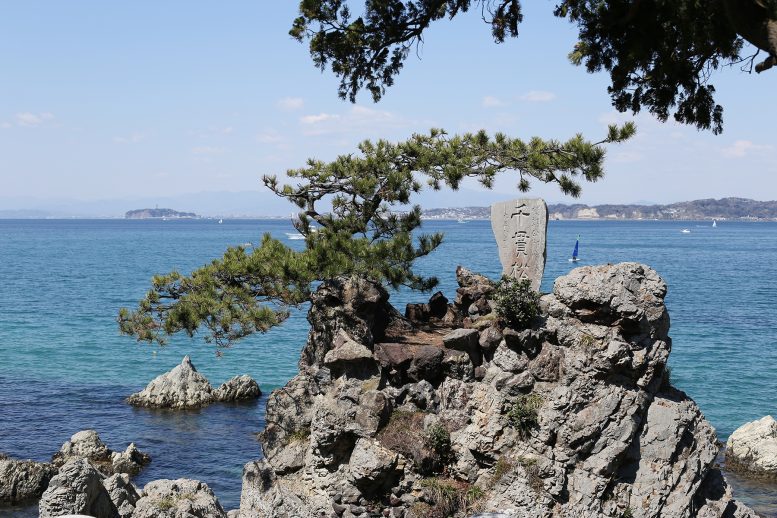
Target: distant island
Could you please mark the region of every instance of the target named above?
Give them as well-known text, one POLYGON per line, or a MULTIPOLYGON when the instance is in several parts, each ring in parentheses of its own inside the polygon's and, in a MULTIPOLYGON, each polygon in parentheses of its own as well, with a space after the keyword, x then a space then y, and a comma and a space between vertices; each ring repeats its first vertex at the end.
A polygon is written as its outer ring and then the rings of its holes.
POLYGON ((201 217, 195 213, 187 212, 181 212, 166 208, 147 208, 145 209, 138 209, 127 211, 125 214, 125 219, 160 219, 164 218, 177 219, 196 219, 201 217))
MULTIPOLYGON (((583 204, 548 204, 549 218, 555 220, 685 220, 738 220, 777 221, 777 201, 758 201, 750 199, 729 197, 720 199, 705 199, 662 205, 624 205, 608 204, 591 206, 583 204)), ((490 207, 463 207, 461 208, 441 208, 424 210, 422 216, 426 219, 490 219, 490 207)))

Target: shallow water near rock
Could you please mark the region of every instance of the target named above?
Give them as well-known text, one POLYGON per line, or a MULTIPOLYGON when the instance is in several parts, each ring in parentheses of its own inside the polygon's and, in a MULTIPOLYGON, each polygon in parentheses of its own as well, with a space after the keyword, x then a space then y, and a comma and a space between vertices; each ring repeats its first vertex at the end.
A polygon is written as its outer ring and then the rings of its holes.
MULTIPOLYGON (((154 478, 194 478, 209 483, 227 510, 238 506, 242 464, 261 455, 255 433, 263 428, 265 398, 256 403, 235 405, 215 404, 198 411, 177 412, 131 408, 122 400, 190 354, 195 365, 215 386, 236 374, 250 374, 259 382, 265 395, 297 373, 297 361, 308 330, 303 307, 282 327, 241 342, 220 358, 200 339, 175 339, 163 349, 142 345, 118 334, 115 317, 119 307, 133 305, 147 290, 151 275, 177 269, 186 272, 220 255, 227 246, 259 241, 264 231, 283 239, 292 226, 286 221, 164 221, 0 221, 0 450, 12 456, 46 460, 76 431, 93 427, 113 450, 123 450, 131 440, 154 459, 135 481, 141 485, 154 478)), ((542 290, 550 291, 553 279, 578 265, 628 261, 644 262, 655 268, 669 284, 667 303, 672 321, 673 351, 670 360, 673 384, 695 399, 722 439, 743 423, 775 412, 777 309, 774 305, 773 279, 777 277, 777 223, 719 223, 715 230, 709 222, 609 221, 551 222, 548 231, 548 258, 542 290), (581 234, 581 262, 574 264, 568 261, 577 234, 581 234), (688 226, 690 235, 679 232, 688 226)), ((440 276, 442 290, 452 300, 455 287, 455 268, 458 263, 496 278, 501 270, 489 221, 473 221, 463 225, 452 222, 425 222, 425 230, 446 232, 446 240, 439 251, 419 263, 419 271, 440 276)), ((777 491, 774 486, 730 477, 736 495, 767 516, 777 516, 777 491)), ((403 292, 391 295, 395 305, 402 311, 406 302, 426 300, 423 294, 403 292)), ((0 510, 0 516, 36 516, 35 508, 0 510)), ((286 241, 291 246, 301 246, 300 241, 286 241)))

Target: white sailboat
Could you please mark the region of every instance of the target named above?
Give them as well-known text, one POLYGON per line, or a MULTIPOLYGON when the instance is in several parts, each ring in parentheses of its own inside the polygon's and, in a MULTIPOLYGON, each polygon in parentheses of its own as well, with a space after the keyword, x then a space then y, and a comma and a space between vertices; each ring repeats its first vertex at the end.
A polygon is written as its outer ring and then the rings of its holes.
POLYGON ((713 222, 712 227, 714 228, 718 227, 717 226, 716 220, 713 220, 713 222))
POLYGON ((223 224, 223 219, 219 219, 218 224, 223 224))

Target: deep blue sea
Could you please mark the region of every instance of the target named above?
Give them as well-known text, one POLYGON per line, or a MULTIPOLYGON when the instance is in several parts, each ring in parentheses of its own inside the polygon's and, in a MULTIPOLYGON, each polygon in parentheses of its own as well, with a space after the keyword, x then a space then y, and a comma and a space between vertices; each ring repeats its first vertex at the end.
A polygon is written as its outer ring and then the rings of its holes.
MULTIPOLYGON (((296 374, 298 357, 308 331, 303 309, 270 333, 243 340, 220 357, 200 338, 177 338, 161 350, 119 335, 115 319, 120 306, 132 307, 144 295, 152 275, 176 269, 185 273, 219 256, 227 246, 258 242, 265 231, 283 240, 292 227, 283 220, 179 220, 0 220, 0 450, 12 456, 46 460, 75 432, 93 427, 113 450, 124 449, 131 440, 154 457, 152 462, 136 481, 141 485, 154 478, 197 478, 211 485, 226 509, 238 507, 242 465, 261 455, 255 434, 263 428, 263 400, 249 405, 213 405, 200 411, 182 413, 129 408, 122 400, 190 354, 196 367, 216 385, 234 375, 246 373, 257 379, 266 395, 296 374)), ((618 221, 552 221, 548 229, 548 254, 543 290, 551 291, 553 280, 573 268, 568 260, 578 233, 582 260, 578 265, 638 260, 655 268, 668 283, 673 349, 670 361, 673 383, 694 398, 723 440, 742 423, 777 411, 777 223, 721 222, 713 229, 710 222, 618 221)), ((451 299, 455 296, 455 269, 458 263, 496 278, 501 270, 489 221, 453 222, 433 221, 423 224, 426 231, 444 231, 446 238, 439 250, 419 263, 419 271, 439 276, 443 292, 451 299)), ((772 516, 777 508, 777 492, 773 487, 736 484, 735 494, 772 516)), ((391 297, 401 311, 406 302, 426 300, 426 294, 402 292, 391 297)), ((0 511, 0 516, 37 516, 34 508, 0 511)), ((287 241, 292 246, 302 246, 302 241, 287 241)))

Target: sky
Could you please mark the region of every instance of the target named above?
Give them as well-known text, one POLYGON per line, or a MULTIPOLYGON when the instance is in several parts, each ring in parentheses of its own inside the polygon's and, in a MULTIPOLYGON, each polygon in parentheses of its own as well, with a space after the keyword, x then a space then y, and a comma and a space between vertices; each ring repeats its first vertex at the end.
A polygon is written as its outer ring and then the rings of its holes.
MULTIPOLYGON (((298 5, 296 1, 266 2, 235 0, 228 2, 139 0, 127 2, 41 0, 6 4, 0 25, 0 209, 45 208, 64 203, 102 208, 137 203, 176 203, 184 211, 187 199, 210 200, 211 212, 226 211, 237 195, 262 191, 260 176, 302 166, 309 157, 328 159, 355 151, 360 140, 382 138, 397 141, 438 126, 452 133, 483 129, 519 137, 568 138, 579 132, 596 141, 603 136, 607 123, 636 120, 639 134, 628 143, 609 147, 604 180, 584 186, 580 203, 663 203, 713 197, 739 196, 763 200, 777 199, 777 105, 773 102, 777 71, 748 75, 735 67, 716 73, 712 79, 724 108, 724 132, 720 137, 672 122, 660 123, 646 113, 633 117, 615 112, 606 91, 607 74, 588 74, 565 58, 575 41, 574 25, 552 17, 553 1, 524 1, 525 18, 518 38, 497 46, 477 11, 435 24, 382 101, 376 104, 364 92, 354 105, 337 97, 337 77, 314 68, 306 47, 287 35, 298 5)), ((463 206, 516 196, 516 178, 506 174, 489 194, 470 183, 460 192, 425 193, 424 206, 463 206)), ((554 187, 535 184, 531 194, 555 202, 573 202, 554 187)), ((256 208, 256 213, 281 210, 272 204, 256 208)), ((252 211, 249 203, 238 212, 252 211)))

